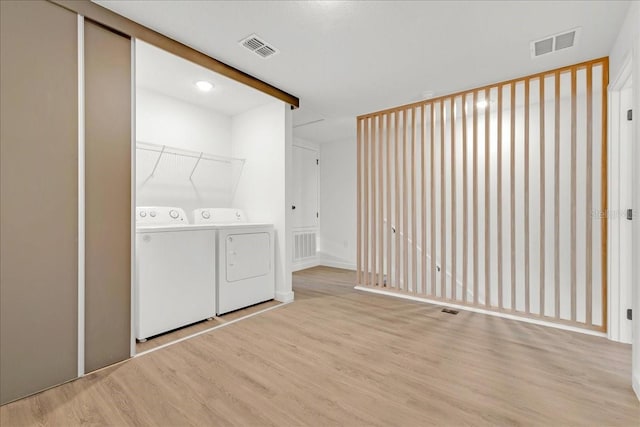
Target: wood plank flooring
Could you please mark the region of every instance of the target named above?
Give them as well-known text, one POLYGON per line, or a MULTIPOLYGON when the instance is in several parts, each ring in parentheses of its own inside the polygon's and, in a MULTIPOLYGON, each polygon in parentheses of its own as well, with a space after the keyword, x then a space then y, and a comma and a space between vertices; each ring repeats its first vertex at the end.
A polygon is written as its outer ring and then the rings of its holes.
POLYGON ((242 309, 238 310, 219 316, 214 317, 210 320, 206 320, 151 338, 144 342, 136 342, 136 353, 140 353, 189 336, 221 325, 268 308, 281 304, 279 301, 271 300, 242 309))
POLYGON ((69 426, 78 425, 160 425, 318 426, 529 425, 639 426, 640 405, 630 386, 630 347, 600 338, 467 312, 452 315, 440 312, 440 307, 352 290, 355 273, 321 267, 294 274, 295 302, 140 357, 0 408, 0 423, 3 427, 23 425, 69 426))

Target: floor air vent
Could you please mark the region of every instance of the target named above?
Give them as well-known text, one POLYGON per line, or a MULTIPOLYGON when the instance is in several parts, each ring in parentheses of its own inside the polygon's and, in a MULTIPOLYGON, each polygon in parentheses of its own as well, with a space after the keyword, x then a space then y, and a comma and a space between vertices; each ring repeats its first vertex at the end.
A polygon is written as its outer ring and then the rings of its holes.
POLYGON ((531 55, 532 58, 538 57, 544 55, 561 50, 572 47, 576 44, 580 28, 576 28, 569 31, 548 36, 540 40, 532 41, 530 45, 531 55))
POLYGON ((316 255, 316 232, 295 232, 294 235, 294 251, 293 262, 300 261, 317 256, 316 255))
POLYGON ((280 51, 256 35, 252 34, 239 42, 242 46, 251 51, 262 58, 268 58, 278 53, 280 51))

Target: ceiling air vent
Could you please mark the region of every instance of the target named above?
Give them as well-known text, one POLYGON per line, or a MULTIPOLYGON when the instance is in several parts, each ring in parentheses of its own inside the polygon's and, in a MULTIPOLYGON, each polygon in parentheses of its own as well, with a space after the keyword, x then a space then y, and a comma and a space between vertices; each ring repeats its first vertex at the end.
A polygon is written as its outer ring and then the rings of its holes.
POLYGON ((569 31, 548 36, 542 39, 530 42, 531 57, 534 58, 564 49, 572 47, 576 44, 580 29, 576 28, 569 31))
POLYGON ((246 48, 262 58, 266 59, 278 53, 280 51, 256 35, 252 34, 239 42, 242 46, 246 48))

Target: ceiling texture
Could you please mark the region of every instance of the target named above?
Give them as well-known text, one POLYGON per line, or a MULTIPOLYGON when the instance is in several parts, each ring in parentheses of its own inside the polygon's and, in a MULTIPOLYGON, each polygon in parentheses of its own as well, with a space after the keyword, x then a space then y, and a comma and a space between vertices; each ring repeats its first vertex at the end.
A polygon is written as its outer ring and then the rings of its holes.
POLYGON ((301 108, 294 112, 294 135, 319 143, 355 138, 355 116, 420 100, 428 90, 435 96, 451 93, 608 55, 629 6, 629 1, 298 1, 130 1, 94 0, 99 4, 265 81, 300 98, 301 108), (576 46, 536 58, 531 57, 529 42, 578 27, 580 31, 576 46), (237 43, 253 33, 277 48, 280 52, 265 60, 237 43))

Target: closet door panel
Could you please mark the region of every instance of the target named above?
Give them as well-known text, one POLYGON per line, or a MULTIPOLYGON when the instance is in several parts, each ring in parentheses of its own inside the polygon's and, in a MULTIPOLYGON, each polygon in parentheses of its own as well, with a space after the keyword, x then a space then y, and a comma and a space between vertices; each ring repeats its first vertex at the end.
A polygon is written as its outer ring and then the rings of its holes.
POLYGON ((85 372, 89 372, 125 359, 130 356, 131 331, 130 323, 131 313, 131 158, 131 40, 86 20, 85 27, 85 190, 85 270, 85 372))
POLYGON ((45 1, 8 2, 1 1, 0 9, 0 196, 0 403, 5 403, 67 381, 77 376, 77 356, 78 194, 78 164, 77 19, 75 14, 45 1))

